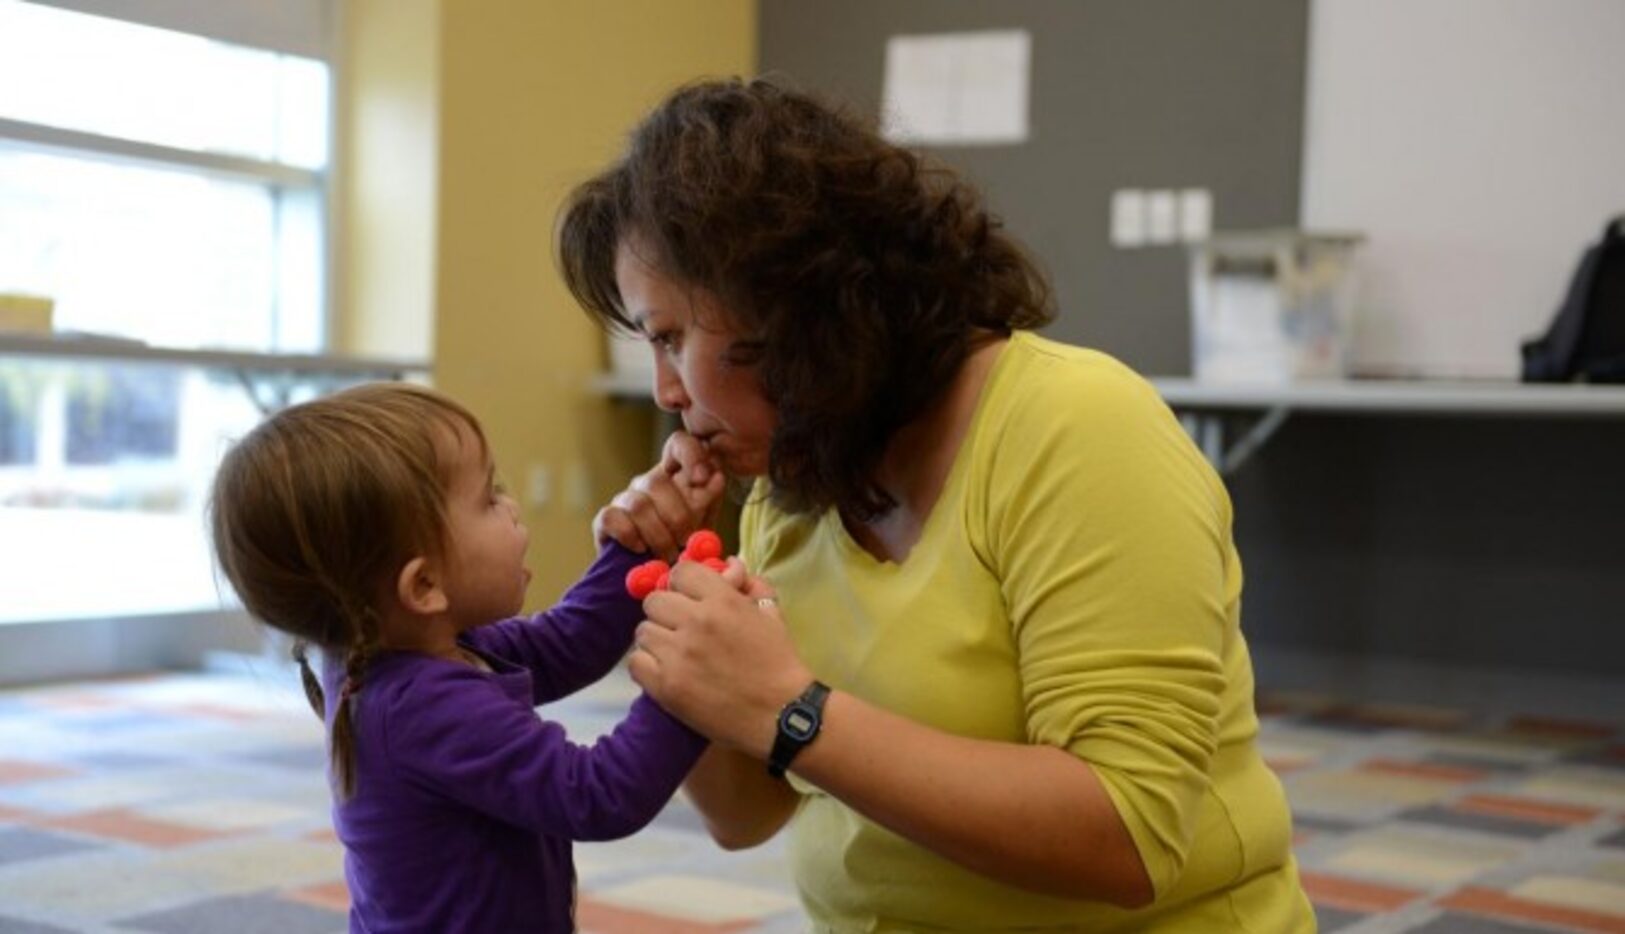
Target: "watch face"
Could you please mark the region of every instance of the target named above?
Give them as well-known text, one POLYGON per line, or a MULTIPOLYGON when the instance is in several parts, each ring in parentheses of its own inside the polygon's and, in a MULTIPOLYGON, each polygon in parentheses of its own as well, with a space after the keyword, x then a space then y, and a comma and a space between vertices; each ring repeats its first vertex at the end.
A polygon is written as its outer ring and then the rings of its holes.
POLYGON ((819 725, 818 712, 809 705, 797 703, 791 705, 782 712, 780 719, 780 726, 783 731, 798 740, 806 740, 815 735, 819 725))

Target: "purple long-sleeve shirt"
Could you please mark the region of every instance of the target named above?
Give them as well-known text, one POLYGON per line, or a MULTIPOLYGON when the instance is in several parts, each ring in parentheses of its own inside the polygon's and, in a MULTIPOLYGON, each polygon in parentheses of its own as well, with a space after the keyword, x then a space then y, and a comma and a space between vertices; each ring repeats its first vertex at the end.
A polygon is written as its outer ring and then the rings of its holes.
MULTIPOLYGON (((350 925, 352 932, 553 932, 574 930, 574 876, 571 841, 620 838, 645 826, 667 802, 704 747, 704 740, 640 695, 621 724, 590 748, 570 743, 562 726, 539 718, 533 708, 590 684, 611 670, 630 645, 642 608, 624 592, 624 576, 640 558, 612 544, 557 606, 532 617, 508 620, 465 633, 462 643, 485 658, 494 672, 414 653, 383 653, 369 665, 355 700, 356 791, 333 807, 335 830, 346 848, 345 871, 352 901, 350 925)), ((323 665, 330 726, 343 674, 340 658, 323 665)))

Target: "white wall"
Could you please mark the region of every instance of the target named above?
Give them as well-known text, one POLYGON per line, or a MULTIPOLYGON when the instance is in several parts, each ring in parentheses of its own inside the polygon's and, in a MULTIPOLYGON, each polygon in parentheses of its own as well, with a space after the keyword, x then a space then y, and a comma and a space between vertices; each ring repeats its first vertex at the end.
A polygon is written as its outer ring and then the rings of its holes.
POLYGON ((1596 239, 1608 217, 1625 209, 1625 0, 1311 0, 1302 220, 1308 229, 1354 229, 1366 232, 1361 328, 1354 353, 1357 370, 1439 377, 1503 377, 1517 374, 1519 341, 1546 328, 1584 246, 1596 239))

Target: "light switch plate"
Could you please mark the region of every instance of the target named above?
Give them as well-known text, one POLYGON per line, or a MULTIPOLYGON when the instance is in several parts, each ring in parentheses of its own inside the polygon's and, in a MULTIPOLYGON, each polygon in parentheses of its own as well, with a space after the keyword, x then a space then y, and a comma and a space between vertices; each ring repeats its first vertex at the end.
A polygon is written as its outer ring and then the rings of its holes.
POLYGON ((1181 240, 1188 242, 1204 240, 1210 236, 1213 224, 1213 199, 1210 191, 1203 188, 1190 188, 1179 191, 1179 235, 1181 240))
POLYGON ((1146 239, 1153 244, 1168 244, 1176 241, 1178 230, 1178 208, 1175 193, 1171 190, 1153 190, 1146 197, 1146 239))

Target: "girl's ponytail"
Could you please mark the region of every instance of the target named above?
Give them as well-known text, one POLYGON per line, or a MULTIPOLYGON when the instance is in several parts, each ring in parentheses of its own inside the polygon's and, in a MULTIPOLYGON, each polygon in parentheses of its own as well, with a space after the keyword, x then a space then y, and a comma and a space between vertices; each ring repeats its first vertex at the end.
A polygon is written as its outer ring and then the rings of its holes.
POLYGON ((369 607, 364 607, 352 612, 354 640, 345 657, 345 672, 331 727, 331 759, 340 799, 347 799, 354 794, 356 781, 354 709, 356 696, 363 686, 363 679, 368 665, 379 644, 379 629, 376 613, 369 607))
POLYGON ((291 653, 293 660, 299 664, 303 688, 308 702, 318 719, 325 721, 325 696, 319 680, 311 667, 308 657, 309 644, 305 641, 299 640, 294 643, 291 653))

